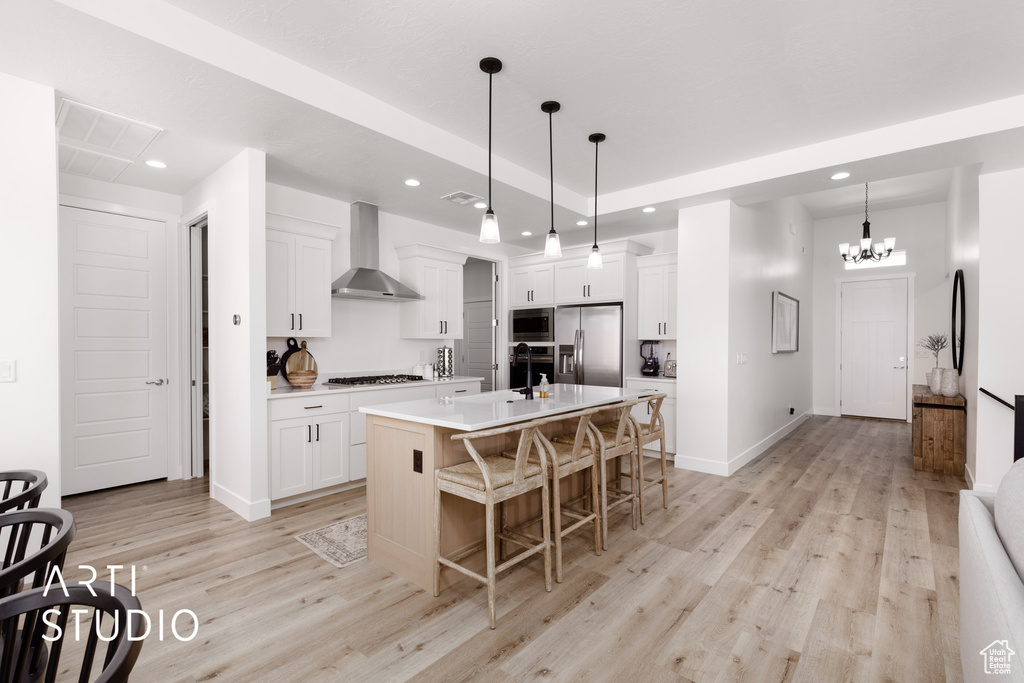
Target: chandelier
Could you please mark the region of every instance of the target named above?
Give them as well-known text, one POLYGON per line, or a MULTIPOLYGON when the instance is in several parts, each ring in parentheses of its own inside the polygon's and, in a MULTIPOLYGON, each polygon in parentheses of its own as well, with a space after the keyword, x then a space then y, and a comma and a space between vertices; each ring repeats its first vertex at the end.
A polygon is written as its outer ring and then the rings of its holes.
POLYGON ((870 224, 868 218, 868 184, 865 182, 865 220, 863 224, 863 233, 859 246, 848 243, 840 243, 839 248, 841 257, 848 263, 860 263, 865 260, 878 261, 884 260, 892 253, 895 243, 895 237, 886 237, 884 241, 872 245, 870 234, 870 224))

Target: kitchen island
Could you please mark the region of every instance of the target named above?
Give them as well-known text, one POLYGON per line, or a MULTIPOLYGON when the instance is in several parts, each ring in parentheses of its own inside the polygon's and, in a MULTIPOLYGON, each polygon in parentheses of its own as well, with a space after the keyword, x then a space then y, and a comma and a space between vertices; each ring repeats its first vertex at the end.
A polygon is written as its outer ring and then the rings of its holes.
MULTIPOLYGON (((369 559, 427 590, 433 590, 433 538, 434 470, 470 460, 461 441, 451 441, 452 434, 508 425, 614 403, 643 395, 639 390, 582 385, 552 384, 550 398, 527 400, 520 394, 507 390, 454 398, 440 398, 361 407, 367 415, 367 538, 369 559)), ((442 494, 442 552, 447 555, 478 542, 483 536, 484 508, 479 504, 442 494)), ((531 517, 540 509, 538 491, 509 503, 509 521, 531 517)), ((479 442, 484 453, 493 453, 515 446, 515 433, 479 442)), ((555 421, 543 429, 548 437, 569 431, 575 426, 555 421)), ((442 588, 466 577, 446 568, 441 575, 442 588)), ((483 566, 482 552, 476 559, 483 566)), ((600 412, 594 422, 602 422, 600 412)), ((473 567, 473 557, 466 562, 473 567)))

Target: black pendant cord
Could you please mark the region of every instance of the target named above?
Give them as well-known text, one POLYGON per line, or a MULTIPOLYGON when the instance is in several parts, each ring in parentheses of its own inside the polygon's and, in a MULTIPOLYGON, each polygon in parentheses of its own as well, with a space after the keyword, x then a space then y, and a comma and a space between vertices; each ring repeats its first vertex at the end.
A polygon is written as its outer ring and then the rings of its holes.
MULTIPOLYGON (((869 184, 865 183, 865 221, 863 225, 863 238, 866 238, 870 239, 870 224, 868 218, 868 185, 869 184)), ((870 250, 870 244, 869 247, 870 250)))
POLYGON ((551 204, 550 208, 551 216, 551 223, 550 232, 555 232, 554 221, 554 193, 553 170, 553 111, 549 111, 549 165, 550 187, 551 204))
MULTIPOLYGON (((594 249, 598 248, 598 241, 597 237, 598 227, 598 152, 600 140, 593 140, 595 144, 595 169, 594 216, 594 242, 593 247, 594 249)), ((591 139, 595 138, 591 135, 591 139)))
POLYGON ((488 211, 492 210, 491 202, 492 200, 492 115, 493 107, 492 103, 493 87, 493 73, 489 73, 488 116, 488 211))

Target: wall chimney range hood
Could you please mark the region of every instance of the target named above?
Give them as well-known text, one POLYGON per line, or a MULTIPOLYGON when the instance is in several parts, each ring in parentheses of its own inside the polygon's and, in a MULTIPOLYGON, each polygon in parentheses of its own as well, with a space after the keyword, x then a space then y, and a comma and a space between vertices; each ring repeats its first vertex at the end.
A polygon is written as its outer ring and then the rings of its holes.
POLYGON ((350 248, 352 268, 332 283, 332 298, 388 301, 409 301, 424 300, 422 296, 392 277, 379 270, 379 242, 378 207, 368 203, 356 201, 351 206, 351 217, 350 248))

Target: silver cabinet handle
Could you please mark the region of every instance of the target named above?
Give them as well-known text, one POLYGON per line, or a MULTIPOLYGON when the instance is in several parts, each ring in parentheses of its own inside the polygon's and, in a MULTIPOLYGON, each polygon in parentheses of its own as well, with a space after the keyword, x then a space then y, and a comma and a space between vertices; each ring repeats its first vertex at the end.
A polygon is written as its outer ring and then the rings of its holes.
POLYGON ((163 379, 162 378, 155 381, 147 381, 146 384, 149 385, 161 386, 165 383, 163 379))

